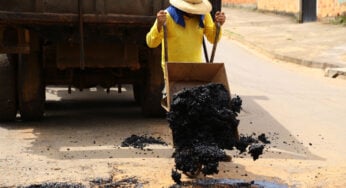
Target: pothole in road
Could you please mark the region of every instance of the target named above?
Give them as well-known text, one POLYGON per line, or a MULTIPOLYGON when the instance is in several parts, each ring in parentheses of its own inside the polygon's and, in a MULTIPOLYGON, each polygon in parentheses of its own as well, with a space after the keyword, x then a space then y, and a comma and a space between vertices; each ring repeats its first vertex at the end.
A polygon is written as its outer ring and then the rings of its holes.
POLYGON ((91 180, 89 185, 87 186, 80 183, 60 183, 62 182, 56 183, 51 183, 35 184, 28 186, 19 188, 85 188, 89 187, 94 188, 124 188, 122 187, 131 188, 140 188, 145 187, 143 186, 149 182, 142 182, 138 179, 135 177, 130 177, 126 178, 116 181, 114 181, 113 177, 111 177, 107 179, 96 178, 98 179, 91 180))
POLYGON ((253 181, 247 182, 242 180, 228 179, 199 179, 189 182, 183 182, 182 184, 178 185, 173 185, 169 188, 183 188, 188 187, 201 188, 205 187, 212 188, 286 188, 289 186, 266 181, 253 181))
MULTIPOLYGON (((253 181, 247 182, 242 180, 226 179, 195 179, 197 180, 183 182, 180 184, 175 184, 170 186, 170 188, 185 188, 189 187, 200 188, 204 187, 213 188, 286 188, 289 186, 266 181, 253 181)), ((141 188, 145 186, 149 182, 142 182, 135 177, 130 177, 117 181, 112 181, 113 178, 105 179, 98 179, 92 180, 88 186, 82 184, 64 183, 50 183, 36 184, 24 187, 19 188, 84 188, 88 187, 95 188, 124 188, 122 187, 131 188, 141 188)))

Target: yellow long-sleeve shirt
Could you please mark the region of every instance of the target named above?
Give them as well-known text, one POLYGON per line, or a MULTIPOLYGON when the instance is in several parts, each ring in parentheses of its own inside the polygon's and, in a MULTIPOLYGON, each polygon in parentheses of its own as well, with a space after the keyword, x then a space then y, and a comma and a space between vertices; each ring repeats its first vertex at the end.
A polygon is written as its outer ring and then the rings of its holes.
MULTIPOLYGON (((209 42, 214 43, 216 32, 216 26, 214 23, 210 14, 206 14, 203 21, 204 25, 204 28, 200 27, 200 20, 196 17, 191 17, 184 16, 185 27, 178 24, 172 19, 171 15, 167 11, 166 18, 167 33, 168 59, 169 62, 202 62, 202 44, 203 36, 204 34, 209 42)), ((163 36, 163 27, 159 33, 157 26, 157 22, 156 20, 151 29, 147 34, 146 39, 147 45, 152 48, 158 47, 162 43, 162 66, 165 78, 166 78, 165 67, 165 60, 163 36)), ((221 31, 219 35, 221 37, 221 31)))

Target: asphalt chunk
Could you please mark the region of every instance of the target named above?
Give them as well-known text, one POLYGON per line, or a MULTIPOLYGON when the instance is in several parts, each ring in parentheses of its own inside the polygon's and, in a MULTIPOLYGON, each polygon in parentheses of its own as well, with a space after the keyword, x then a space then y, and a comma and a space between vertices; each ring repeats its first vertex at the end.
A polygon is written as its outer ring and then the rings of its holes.
POLYGON ((132 147, 141 149, 143 150, 145 146, 149 145, 150 144, 167 145, 168 145, 161 137, 153 138, 155 137, 145 135, 141 136, 135 135, 131 135, 131 136, 125 139, 121 144, 122 147, 128 147, 132 146, 132 147))

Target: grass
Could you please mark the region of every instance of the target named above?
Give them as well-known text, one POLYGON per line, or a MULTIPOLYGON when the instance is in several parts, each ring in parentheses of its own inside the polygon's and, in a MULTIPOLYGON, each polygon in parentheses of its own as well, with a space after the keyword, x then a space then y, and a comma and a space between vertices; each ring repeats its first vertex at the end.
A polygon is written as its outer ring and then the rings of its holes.
POLYGON ((346 14, 344 14, 344 15, 336 17, 336 18, 332 20, 333 25, 334 24, 346 26, 346 14))

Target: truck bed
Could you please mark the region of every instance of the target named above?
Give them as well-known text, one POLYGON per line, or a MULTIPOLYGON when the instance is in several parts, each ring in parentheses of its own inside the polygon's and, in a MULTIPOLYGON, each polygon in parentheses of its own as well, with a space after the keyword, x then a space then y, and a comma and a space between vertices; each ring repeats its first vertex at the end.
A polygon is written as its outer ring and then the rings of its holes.
POLYGON ((169 5, 168 0, 0 0, 0 23, 5 24, 11 24, 15 23, 22 24, 41 24, 74 23, 79 21, 79 15, 83 15, 83 23, 108 23, 145 24, 151 24, 158 10, 166 8, 169 5))

